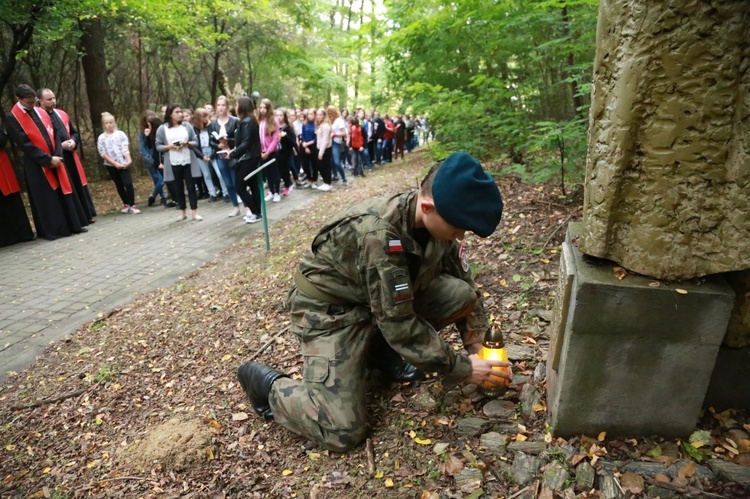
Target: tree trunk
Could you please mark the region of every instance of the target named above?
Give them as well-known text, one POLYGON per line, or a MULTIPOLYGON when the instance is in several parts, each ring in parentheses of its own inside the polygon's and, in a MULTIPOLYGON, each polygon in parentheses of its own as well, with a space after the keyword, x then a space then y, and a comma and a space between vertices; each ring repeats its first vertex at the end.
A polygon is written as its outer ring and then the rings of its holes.
POLYGON ((101 113, 114 111, 108 80, 108 75, 104 50, 104 32, 99 18, 93 18, 82 25, 82 32, 81 41, 84 52, 82 59, 87 95, 89 103, 89 111, 92 123, 93 136, 97 137, 103 130, 101 124, 101 113))
POLYGON ((15 70, 17 62, 17 54, 22 50, 26 49, 30 44, 34 28, 33 24, 26 24, 24 25, 14 25, 11 27, 12 31, 12 38, 6 63, 0 72, 0 95, 2 95, 15 70))
MULTIPOLYGON (((570 88, 572 95, 573 104, 574 108, 573 113, 575 117, 583 118, 581 109, 583 105, 582 97, 579 93, 577 83, 575 79, 571 77, 570 82, 570 88)), ((562 26, 564 37, 568 40, 570 37, 569 26, 570 22, 567 9, 567 6, 563 6, 562 11, 562 26)), ((574 64, 574 56, 572 50, 568 52, 567 59, 567 67, 563 75, 564 79, 568 77, 568 68, 572 68, 574 64)))

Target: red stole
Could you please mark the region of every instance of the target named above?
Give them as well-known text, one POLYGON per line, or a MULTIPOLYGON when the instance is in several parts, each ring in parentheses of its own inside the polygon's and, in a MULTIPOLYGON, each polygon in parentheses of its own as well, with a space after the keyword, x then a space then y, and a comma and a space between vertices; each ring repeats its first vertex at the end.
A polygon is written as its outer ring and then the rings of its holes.
MULTIPOLYGON (((82 185, 87 186, 87 179, 83 167, 76 150, 75 149, 71 151, 74 159, 76 168, 77 168, 82 185)), ((69 117, 66 112, 58 109, 54 109, 54 112, 56 112, 65 126, 68 133, 68 136, 72 138, 70 132, 70 121, 69 117)))
MULTIPOLYGON (((55 145, 54 129, 49 115, 45 112, 40 112, 35 108, 31 111, 24 112, 17 103, 12 109, 11 112, 33 145, 43 151, 53 156, 55 152, 44 139, 40 130, 37 125, 31 117, 30 113, 35 111, 48 133, 51 143, 55 145)), ((66 170, 64 164, 57 168, 52 168, 48 166, 42 166, 45 175, 51 187, 55 190, 59 187, 61 187, 63 194, 71 194, 72 190, 69 178, 66 170)))
POLYGON ((12 166, 5 150, 0 150, 0 191, 4 197, 14 193, 20 192, 20 188, 12 166))

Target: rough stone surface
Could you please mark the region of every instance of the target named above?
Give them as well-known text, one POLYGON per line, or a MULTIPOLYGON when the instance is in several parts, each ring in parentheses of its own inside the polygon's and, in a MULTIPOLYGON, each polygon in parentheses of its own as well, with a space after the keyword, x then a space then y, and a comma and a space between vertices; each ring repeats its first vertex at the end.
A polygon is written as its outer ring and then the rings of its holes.
POLYGON ((666 474, 667 470, 663 463, 634 461, 626 464, 622 467, 622 471, 635 473, 642 476, 652 478, 660 473, 666 474))
POLYGON ((483 409, 483 414, 489 418, 496 419, 512 419, 516 411, 514 402, 507 400, 491 400, 484 405, 483 409))
POLYGON ((462 469, 459 473, 454 476, 457 488, 465 493, 470 493, 481 487, 483 478, 480 470, 473 467, 467 467, 462 469))
POLYGON ((522 388, 519 396, 519 400, 521 404, 521 410, 524 415, 530 415, 534 413, 534 406, 541 402, 542 394, 534 384, 530 383, 525 383, 522 388))
POLYGON ((570 476, 566 469, 557 461, 552 461, 545 469, 542 475, 542 485, 543 487, 553 491, 564 489, 568 480, 569 480, 570 476))
POLYGON ((745 42, 750 28, 750 13, 746 0, 702 1, 603 0, 600 4, 590 118, 584 210, 585 231, 579 245, 585 253, 619 262, 624 267, 645 275, 674 280, 750 268, 750 98, 750 46, 745 42))
POLYGON ((593 486, 596 475, 594 469, 588 462, 584 461, 576 467, 576 476, 575 480, 579 487, 584 490, 589 491, 593 486))
POLYGON ((510 470, 513 479, 518 485, 523 487, 531 482, 539 473, 542 462, 539 458, 527 455, 522 452, 516 452, 513 464, 510 470))
POLYGON ((603 498, 606 499, 619 499, 623 497, 620 487, 613 473, 609 472, 606 472, 599 476, 598 487, 603 498))
POLYGON ((546 442, 520 441, 515 441, 508 444, 508 449, 514 451, 522 452, 526 454, 539 454, 545 450, 546 450, 547 446, 546 442))
POLYGON ((496 432, 489 432, 484 434, 480 438, 480 445, 481 447, 496 453, 505 453, 505 448, 508 442, 509 438, 507 435, 502 435, 496 432))
POLYGON ((506 344, 506 350, 508 354, 509 360, 513 361, 517 361, 530 360, 536 357, 535 353, 535 349, 533 346, 513 344, 506 344))
MULTIPOLYGON (((712 481, 716 479, 715 473, 707 467, 695 463, 695 468, 694 477, 712 481)), ((667 470, 665 474, 673 479, 679 477, 679 470, 690 463, 692 461, 681 460, 672 464, 667 470)))
POLYGON ((708 464, 711 469, 718 475, 726 479, 740 483, 746 484, 750 484, 750 466, 745 466, 738 464, 718 459, 711 459, 708 464))
POLYGON ((462 437, 473 437, 478 435, 491 426, 491 422, 485 419, 469 417, 471 418, 460 419, 457 424, 456 429, 456 434, 462 437))
POLYGON ((727 274, 727 280, 736 293, 735 304, 729 323, 726 336, 723 345, 734 348, 738 348, 750 346, 750 270, 740 271, 727 274))
POLYGON ((653 286, 653 280, 632 274, 619 281, 612 272, 613 263, 585 256, 571 244, 580 225, 571 223, 563 248, 560 279, 567 281, 570 273, 574 276, 568 295, 557 300, 568 304, 568 311, 554 315, 565 318, 564 325, 552 324, 551 352, 560 352, 549 361, 547 382, 550 423, 556 435, 594 434, 606 430, 609 436, 657 435, 683 437, 692 433, 700 412, 734 301, 734 292, 720 276, 712 276, 700 282, 653 286))
POLYGON ((415 409, 428 411, 431 410, 438 404, 435 399, 429 392, 425 391, 418 394, 414 397, 411 400, 415 409))

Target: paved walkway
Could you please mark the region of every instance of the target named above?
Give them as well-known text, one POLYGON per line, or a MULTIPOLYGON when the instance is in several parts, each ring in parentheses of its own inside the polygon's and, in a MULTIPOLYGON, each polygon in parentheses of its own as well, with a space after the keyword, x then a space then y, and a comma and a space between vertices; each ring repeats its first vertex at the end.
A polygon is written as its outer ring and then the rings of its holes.
MULTIPOLYGON (((196 269, 222 251, 251 233, 263 231, 263 223, 248 225, 239 217, 227 218, 232 206, 224 202, 212 203, 200 200, 198 212, 205 218, 202 222, 187 221, 177 222, 179 211, 172 209, 142 207, 143 213, 139 215, 123 214, 100 216, 87 233, 53 241, 37 240, 0 249, 0 383, 4 382, 9 371, 19 371, 33 362, 51 342, 72 334, 84 322, 95 320, 98 316, 133 300, 136 295, 167 286, 196 269)), ((285 217, 289 212, 306 207, 322 193, 309 189, 296 190, 280 203, 267 203, 269 225, 285 217)), ((273 248, 274 227, 270 226, 269 233, 273 248)))

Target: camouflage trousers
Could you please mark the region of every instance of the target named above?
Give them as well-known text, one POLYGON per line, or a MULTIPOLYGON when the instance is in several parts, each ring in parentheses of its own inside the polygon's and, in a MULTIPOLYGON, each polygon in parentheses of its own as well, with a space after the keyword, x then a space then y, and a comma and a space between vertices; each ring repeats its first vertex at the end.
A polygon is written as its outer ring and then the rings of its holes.
MULTIPOLYGON (((332 451, 345 452, 361 443, 366 433, 366 363, 368 347, 373 334, 381 334, 374 324, 368 308, 359 306, 350 307, 325 303, 309 297, 294 288, 290 295, 290 304, 294 329, 300 340, 303 359, 302 379, 280 378, 272 385, 269 401, 276 422, 332 451)), ((464 321, 472 314, 477 302, 476 294, 465 281, 446 275, 440 275, 423 291, 415 294, 414 311, 438 329, 455 322, 464 321)))

